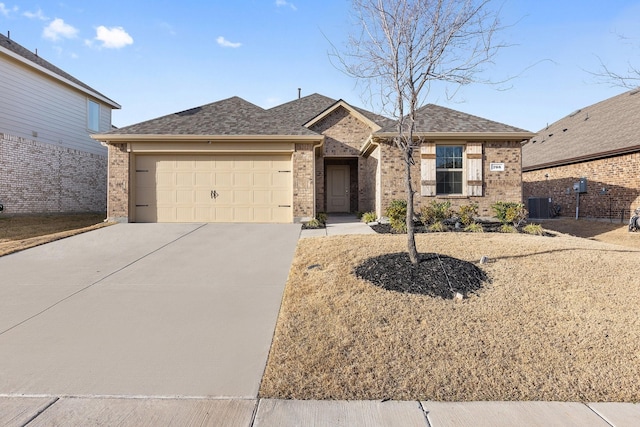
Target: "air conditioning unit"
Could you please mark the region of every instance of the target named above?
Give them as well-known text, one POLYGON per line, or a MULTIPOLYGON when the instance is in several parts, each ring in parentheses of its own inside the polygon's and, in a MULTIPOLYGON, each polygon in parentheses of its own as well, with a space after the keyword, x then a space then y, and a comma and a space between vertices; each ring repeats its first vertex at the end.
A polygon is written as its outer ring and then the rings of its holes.
POLYGON ((529 218, 542 219, 546 219, 550 218, 550 206, 552 206, 552 198, 528 198, 528 206, 529 218))

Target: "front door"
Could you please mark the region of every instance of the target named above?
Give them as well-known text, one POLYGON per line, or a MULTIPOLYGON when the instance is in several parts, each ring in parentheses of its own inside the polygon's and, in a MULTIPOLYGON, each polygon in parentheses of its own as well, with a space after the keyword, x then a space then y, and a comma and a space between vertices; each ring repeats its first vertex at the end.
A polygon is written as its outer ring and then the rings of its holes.
POLYGON ((349 192, 350 184, 350 165, 327 165, 326 174, 327 172, 327 212, 350 212, 350 196, 349 192))

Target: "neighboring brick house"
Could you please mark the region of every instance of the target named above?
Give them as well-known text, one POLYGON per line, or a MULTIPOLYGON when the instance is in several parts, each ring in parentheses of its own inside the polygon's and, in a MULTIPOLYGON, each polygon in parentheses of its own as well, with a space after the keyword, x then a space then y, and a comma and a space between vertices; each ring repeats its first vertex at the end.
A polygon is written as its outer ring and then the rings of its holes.
POLYGON ((79 212, 106 212, 107 149, 88 135, 95 133, 103 133, 111 130, 111 110, 121 108, 118 104, 26 49, 7 37, 0 35, 0 122, 0 201, 4 206, 4 214, 64 213, 79 212))
MULTIPOLYGON (((589 218, 609 218, 624 221, 628 220, 633 211, 640 206, 640 89, 629 91, 576 111, 543 129, 523 147, 523 187, 525 203, 531 198, 552 199, 552 205, 560 206, 561 216, 576 216, 576 207, 579 203, 578 216, 589 218), (586 179, 587 192, 579 194, 574 189, 574 185, 579 183, 582 177, 586 179)), ((542 212, 540 216, 544 217, 547 212, 542 212)))
MULTIPOLYGON (((305 221, 320 212, 336 212, 375 211, 380 217, 393 199, 405 198, 404 181, 405 170, 400 151, 393 145, 394 121, 350 105, 344 101, 315 94, 266 110, 237 97, 216 102, 91 137, 108 144, 109 151, 108 217, 119 221, 144 222, 280 222, 305 221)), ((413 169, 414 187, 417 192, 416 207, 434 200, 450 200, 453 205, 478 203, 482 215, 491 215, 490 205, 497 201, 520 201, 522 197, 521 182, 521 142, 534 134, 523 130, 434 105, 427 105, 418 112, 416 136, 423 143, 416 152, 413 169)))

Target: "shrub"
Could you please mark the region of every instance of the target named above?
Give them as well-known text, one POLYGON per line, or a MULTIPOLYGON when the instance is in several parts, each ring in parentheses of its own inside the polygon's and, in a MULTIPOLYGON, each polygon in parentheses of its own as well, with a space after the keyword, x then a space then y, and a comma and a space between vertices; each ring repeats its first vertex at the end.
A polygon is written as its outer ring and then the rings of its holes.
POLYGON ((475 222, 472 222, 464 228, 464 231, 469 232, 481 233, 484 232, 482 225, 475 222))
POLYGON ((478 214, 478 204, 474 203, 468 205, 464 205, 460 207, 458 213, 460 221, 463 226, 470 226, 474 221, 478 214))
POLYGON ((361 220, 366 223, 374 222, 377 219, 376 216, 375 212, 366 212, 362 214, 361 220))
POLYGON ((407 232, 406 224, 407 208, 407 204, 405 200, 392 200, 390 204, 386 210, 386 215, 389 219, 390 224, 393 229, 398 232, 407 232))
POLYGON ((317 218, 313 218, 305 224, 306 228, 322 228, 323 226, 323 225, 317 218))
POLYGON ((422 207, 420 211, 420 219, 425 225, 437 223, 449 218, 453 215, 453 211, 451 209, 451 203, 448 201, 442 202, 432 201, 431 203, 422 207))
POLYGON ((544 233, 543 227, 539 224, 526 224, 528 225, 524 226, 522 230, 526 233, 529 234, 542 236, 544 233))
POLYGON ((522 203, 510 202, 497 202, 491 206, 499 221, 505 224, 511 224, 515 227, 520 226, 527 216, 527 211, 522 203))
POLYGON ((442 221, 436 221, 428 227, 429 230, 435 232, 441 232, 446 231, 447 228, 442 221))
POLYGON ((512 225, 508 224, 502 224, 499 230, 502 233, 516 233, 518 232, 517 228, 512 225))
POLYGON ((321 224, 325 225, 328 217, 326 213, 322 212, 318 212, 315 219, 321 223, 321 224))

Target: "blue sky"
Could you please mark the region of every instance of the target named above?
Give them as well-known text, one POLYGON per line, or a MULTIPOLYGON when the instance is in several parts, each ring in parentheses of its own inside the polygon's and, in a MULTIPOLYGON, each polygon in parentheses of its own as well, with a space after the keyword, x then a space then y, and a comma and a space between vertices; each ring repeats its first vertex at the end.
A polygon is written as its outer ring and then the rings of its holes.
MULTIPOLYGON (((355 30, 349 18, 350 2, 346 0, 189 0, 177 1, 113 0, 106 2, 64 0, 60 1, 0 0, 0 31, 31 50, 122 105, 122 110, 114 111, 113 124, 120 127, 234 96, 238 96, 265 108, 295 99, 301 87, 303 96, 316 92, 372 110, 353 80, 330 63, 331 44, 343 47, 349 32, 355 30)), ((475 85, 463 87, 452 101, 442 91, 432 90, 427 101, 529 130, 536 131, 580 108, 621 93, 624 89, 598 83, 588 72, 599 70, 599 58, 612 68, 624 72, 630 62, 640 68, 640 1, 551 0, 501 0, 503 24, 512 24, 500 35, 510 46, 499 54, 486 76, 495 80, 516 75, 508 84, 495 86, 475 85)))

